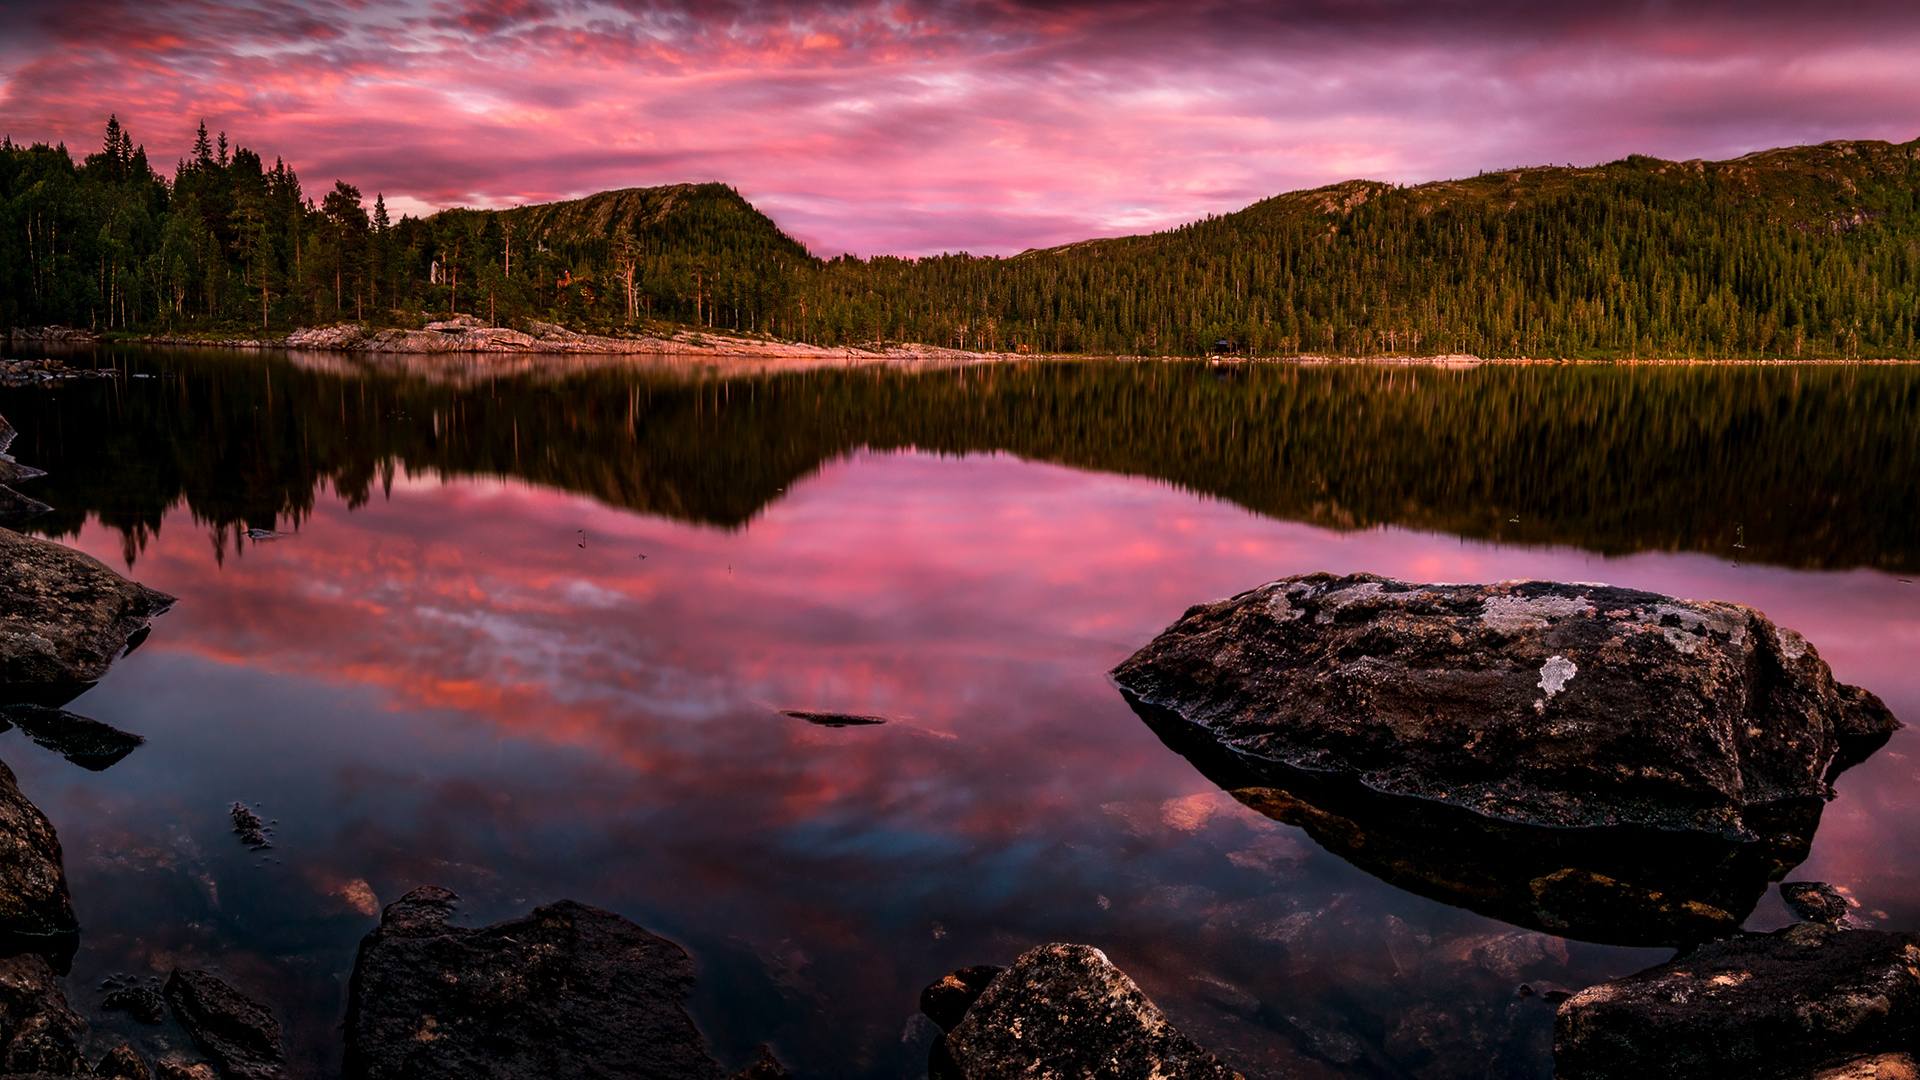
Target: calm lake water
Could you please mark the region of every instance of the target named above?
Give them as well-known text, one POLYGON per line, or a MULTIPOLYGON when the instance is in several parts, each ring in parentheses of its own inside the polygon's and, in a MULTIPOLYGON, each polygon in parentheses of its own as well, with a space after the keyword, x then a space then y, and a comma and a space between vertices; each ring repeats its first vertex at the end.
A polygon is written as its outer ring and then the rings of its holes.
MULTIPOLYGON (((455 889, 466 922, 488 923, 565 896, 613 910, 685 945, 701 973, 691 1009, 723 1065, 741 1067, 764 1041, 801 1077, 921 1077, 934 1028, 915 1013, 918 990, 945 972, 1060 940, 1100 946, 1190 1033, 1249 1076, 1548 1077, 1552 1005, 1516 989, 1576 988, 1666 959, 1671 950, 1599 946, 1522 930, 1397 889, 1234 801, 1136 719, 1104 674, 1194 604, 1293 573, 1371 571, 1418 581, 1589 580, 1753 605, 1808 636, 1842 680, 1865 686, 1911 723, 1920 709, 1920 368, 1397 367, 1106 363, 770 372, 651 361, 477 362, 110 349, 72 359, 121 368, 123 378, 0 390, 19 460, 51 473, 21 489, 59 509, 28 524, 181 599, 141 648, 68 708, 145 736, 148 743, 105 772, 87 772, 9 732, 0 753, 60 831, 83 940, 66 988, 98 1054, 123 1037, 152 1053, 186 1038, 100 1009, 102 979, 207 966, 271 1005, 286 1025, 298 1076, 337 1072, 347 974, 380 906, 423 883, 455 889), (274 822, 271 851, 249 852, 229 830, 235 800, 274 822), (820 728, 780 714, 786 708, 884 715, 881 727, 820 728)), ((1840 781, 1808 860, 1790 875, 1849 888, 1861 923, 1920 930, 1920 744, 1906 731, 1840 781)), ((1791 918, 1771 891, 1747 924, 1774 928, 1791 918)))

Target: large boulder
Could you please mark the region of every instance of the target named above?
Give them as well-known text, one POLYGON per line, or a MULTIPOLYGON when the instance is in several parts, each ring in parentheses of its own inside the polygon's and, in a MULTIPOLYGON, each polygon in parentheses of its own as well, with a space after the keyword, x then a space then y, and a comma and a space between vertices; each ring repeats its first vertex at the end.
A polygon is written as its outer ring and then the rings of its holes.
POLYGON ((1413 585, 1373 575, 1287 578, 1190 612, 1112 673, 1131 704, 1160 737, 1251 808, 1307 830, 1325 847, 1398 886, 1516 924, 1566 936, 1625 945, 1687 945, 1735 931, 1768 886, 1806 857, 1833 776, 1882 745, 1899 724, 1870 693, 1837 683, 1810 644, 1752 609, 1590 584, 1413 585))
POLYGON ((91 1070, 80 1055, 78 1040, 84 1024, 71 1009, 59 987, 54 971, 43 958, 33 954, 0 959, 0 1074, 35 1074, 53 1076, 91 1075, 91 1070))
POLYGON ((286 1065, 280 1024, 269 1009, 208 971, 175 969, 170 975, 162 992, 173 1013, 200 1051, 208 1056, 227 1080, 269 1080, 280 1075, 286 1065))
MULTIPOLYGON (((953 1066, 964 1080, 1013 1080, 1021 1077, 1072 1080, 1242 1080, 1238 1074, 1177 1030, 1127 975, 1112 964, 1102 951, 1085 945, 1052 944, 1030 950, 993 978, 944 1038, 953 1066)), ((965 988, 965 973, 955 973, 956 987, 965 988)))
POLYGON ((1759 1080, 1801 1076, 1868 1056, 1910 1051, 1920 1033, 1920 935, 1859 930, 1847 931, 1817 924, 1800 924, 1769 935, 1752 935, 1711 943, 1666 964, 1579 992, 1560 1006, 1555 1029, 1556 1076, 1563 1080, 1622 1080, 1656 1076, 1711 1076, 1728 1080, 1759 1080))
POLYGON ((702 1038, 682 1005, 695 973, 685 950, 615 914, 567 900, 535 909, 528 916, 475 930, 447 924, 456 896, 447 890, 429 886, 414 890, 385 909, 380 926, 363 940, 350 982, 343 1075, 351 1080, 438 1080, 478 1076, 567 1080, 614 1076, 644 1080, 719 1080, 722 1071, 705 1050, 702 1038))
POLYGON ((174 603, 174 598, 126 579, 92 557, 59 544, 0 528, 0 694, 9 700, 28 700, 72 692, 101 678, 139 632, 174 603))
POLYGON ((0 952, 27 950, 70 956, 77 925, 64 872, 61 847, 55 830, 42 812, 20 792, 12 771, 0 762, 0 952))

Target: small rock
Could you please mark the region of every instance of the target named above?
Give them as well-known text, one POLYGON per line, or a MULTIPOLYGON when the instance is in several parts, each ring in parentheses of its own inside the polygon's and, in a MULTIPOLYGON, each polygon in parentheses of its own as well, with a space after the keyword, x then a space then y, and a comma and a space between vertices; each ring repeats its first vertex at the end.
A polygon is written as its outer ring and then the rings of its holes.
POLYGON ((54 972, 45 959, 33 954, 0 959, 0 1074, 29 1073, 68 1076, 87 1070, 78 1048, 78 1037, 83 1025, 62 994, 54 972))
POLYGON ((1239 1075, 1173 1028, 1163 1013, 1099 950, 1084 945, 1054 944, 1032 949, 992 981, 945 1040, 960 1073, 971 1080, 993 1077, 1099 1077, 1114 1080, 1240 1080, 1239 1075))
POLYGON ((232 831, 252 850, 262 850, 272 848, 266 824, 259 816, 240 802, 234 802, 230 810, 230 818, 232 822, 232 831))
POLYGON ((150 1072, 144 1060, 130 1045, 122 1043, 109 1052, 94 1069, 95 1080, 152 1080, 150 1072))
POLYGON ((0 595, 8 599, 0 615, 0 682, 13 700, 39 700, 33 694, 52 688, 80 688, 101 678, 123 651, 131 637, 174 603, 174 598, 128 580, 90 556, 55 543, 0 528, 0 595))
POLYGON ((1849 905, 1844 897, 1832 885, 1822 882, 1793 882, 1780 885, 1781 897, 1796 914, 1810 921, 1837 925, 1848 915, 1849 905))
POLYGON ((610 912, 563 900, 514 920, 475 930, 452 926, 446 921, 457 898, 448 890, 427 885, 387 906, 380 925, 362 941, 350 981, 343 1074, 349 1080, 447 1080, 480 1076, 504 1079, 578 1080, 612 1075, 647 1080, 719 1080, 722 1074, 682 1004, 693 980, 693 965, 683 949, 610 912))
POLYGON ((164 1021, 164 999, 159 992, 150 987, 134 986, 114 990, 101 1001, 102 1010, 124 1011, 140 1022, 148 1024, 158 1024, 164 1021))
POLYGON ((78 930, 65 877, 61 847, 55 830, 41 811, 20 792, 13 772, 0 762, 0 933, 29 938, 44 938, 49 949, 71 955, 72 937, 78 930))
POLYGON ((71 762, 91 771, 102 771, 123 759, 146 740, 141 736, 122 731, 104 723, 60 709, 29 703, 0 706, 0 723, 18 727, 37 744, 61 755, 71 762))
POLYGON ((0 519, 18 519, 31 517, 50 512, 54 508, 47 504, 21 494, 9 487, 0 486, 0 519))
POLYGON ((731 1080, 791 1080, 791 1075, 773 1053, 770 1047, 761 1045, 758 1057, 755 1062, 733 1076, 731 1080))
POLYGON ((155 1062, 156 1080, 217 1080, 214 1069, 206 1063, 188 1063, 162 1060, 155 1062))
POLYGON ((855 726, 872 726, 886 723, 885 718, 864 715, 796 710, 783 710, 783 715, 802 720, 818 726, 837 728, 855 726))
POLYGON ((280 1024, 266 1008, 207 971, 175 969, 165 984, 164 995, 176 1018, 187 1031, 197 1048, 209 1057, 228 1080, 262 1080, 280 1075, 284 1062, 280 1024))
POLYGON ((1622 1080, 1652 1076, 1709 1076, 1731 1080, 1806 1074, 1832 1061, 1907 1050, 1920 1026, 1920 935, 1860 930, 1847 931, 1805 922, 1768 935, 1752 935, 1711 943, 1672 961, 1628 977, 1582 990, 1561 1006, 1555 1019, 1554 1056, 1559 1080, 1622 1080))
POLYGON ((1005 969, 994 965, 977 965, 958 970, 943 977, 923 989, 919 999, 919 1010, 933 1021, 942 1033, 951 1032, 992 981, 1005 969))

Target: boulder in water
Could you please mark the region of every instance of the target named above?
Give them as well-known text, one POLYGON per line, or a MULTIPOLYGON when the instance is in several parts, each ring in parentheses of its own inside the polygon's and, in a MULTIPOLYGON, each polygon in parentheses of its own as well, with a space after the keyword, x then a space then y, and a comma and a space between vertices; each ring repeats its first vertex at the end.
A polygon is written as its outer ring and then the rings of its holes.
POLYGON ((0 686, 11 700, 35 700, 46 694, 71 693, 101 678, 135 635, 174 603, 174 598, 124 578, 90 556, 55 543, 0 528, 0 686))

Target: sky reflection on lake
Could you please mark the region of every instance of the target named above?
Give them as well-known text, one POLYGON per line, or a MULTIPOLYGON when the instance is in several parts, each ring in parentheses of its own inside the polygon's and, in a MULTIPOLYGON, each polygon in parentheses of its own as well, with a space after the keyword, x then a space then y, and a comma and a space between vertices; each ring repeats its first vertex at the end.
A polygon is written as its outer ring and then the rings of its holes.
MULTIPOLYGON (((209 962, 265 996, 286 1022, 301 1075, 337 1070, 346 973, 378 907, 420 883, 451 886, 476 924, 565 896, 613 909, 688 946, 701 970, 693 1010, 725 1065, 739 1067, 767 1040, 800 1076, 921 1076, 932 1028, 914 1016, 918 989, 944 972, 1061 939, 1102 946, 1184 1025, 1249 1075, 1546 1076, 1551 1006, 1513 997, 1520 982, 1571 988, 1638 969, 1668 953, 1561 942, 1402 893, 1318 849, 1306 835, 1241 807, 1153 737, 1104 674, 1195 603, 1292 573, 1369 571, 1419 581, 1590 580, 1753 605, 1811 639, 1841 680, 1865 685, 1908 721, 1920 716, 1920 587, 1878 571, 1810 572, 1666 552, 1607 558, 1573 549, 1511 547, 1395 527, 1343 533, 1265 517, 1161 483, 983 454, 857 451, 798 481, 741 530, 688 524, 513 481, 405 474, 360 508, 324 491, 297 533, 224 551, 179 507, 137 557, 133 577, 182 598, 140 649, 70 707, 150 740, 107 773, 86 773, 8 733, 0 751, 60 830, 84 937, 69 992, 101 1043, 126 1035, 153 1049, 171 1037, 98 1010, 103 976, 209 962), (276 823, 271 851, 250 853, 228 832, 227 807, 239 799, 276 823), (826 729, 779 715, 786 708, 886 715, 881 727, 826 729)), ((1865 922, 1920 927, 1920 809, 1912 735, 1844 777, 1801 877, 1850 887, 1865 922)), ((122 566, 122 533, 89 522, 73 544, 122 566)), ((1749 925, 1779 925, 1788 917, 1770 894, 1749 925)))

